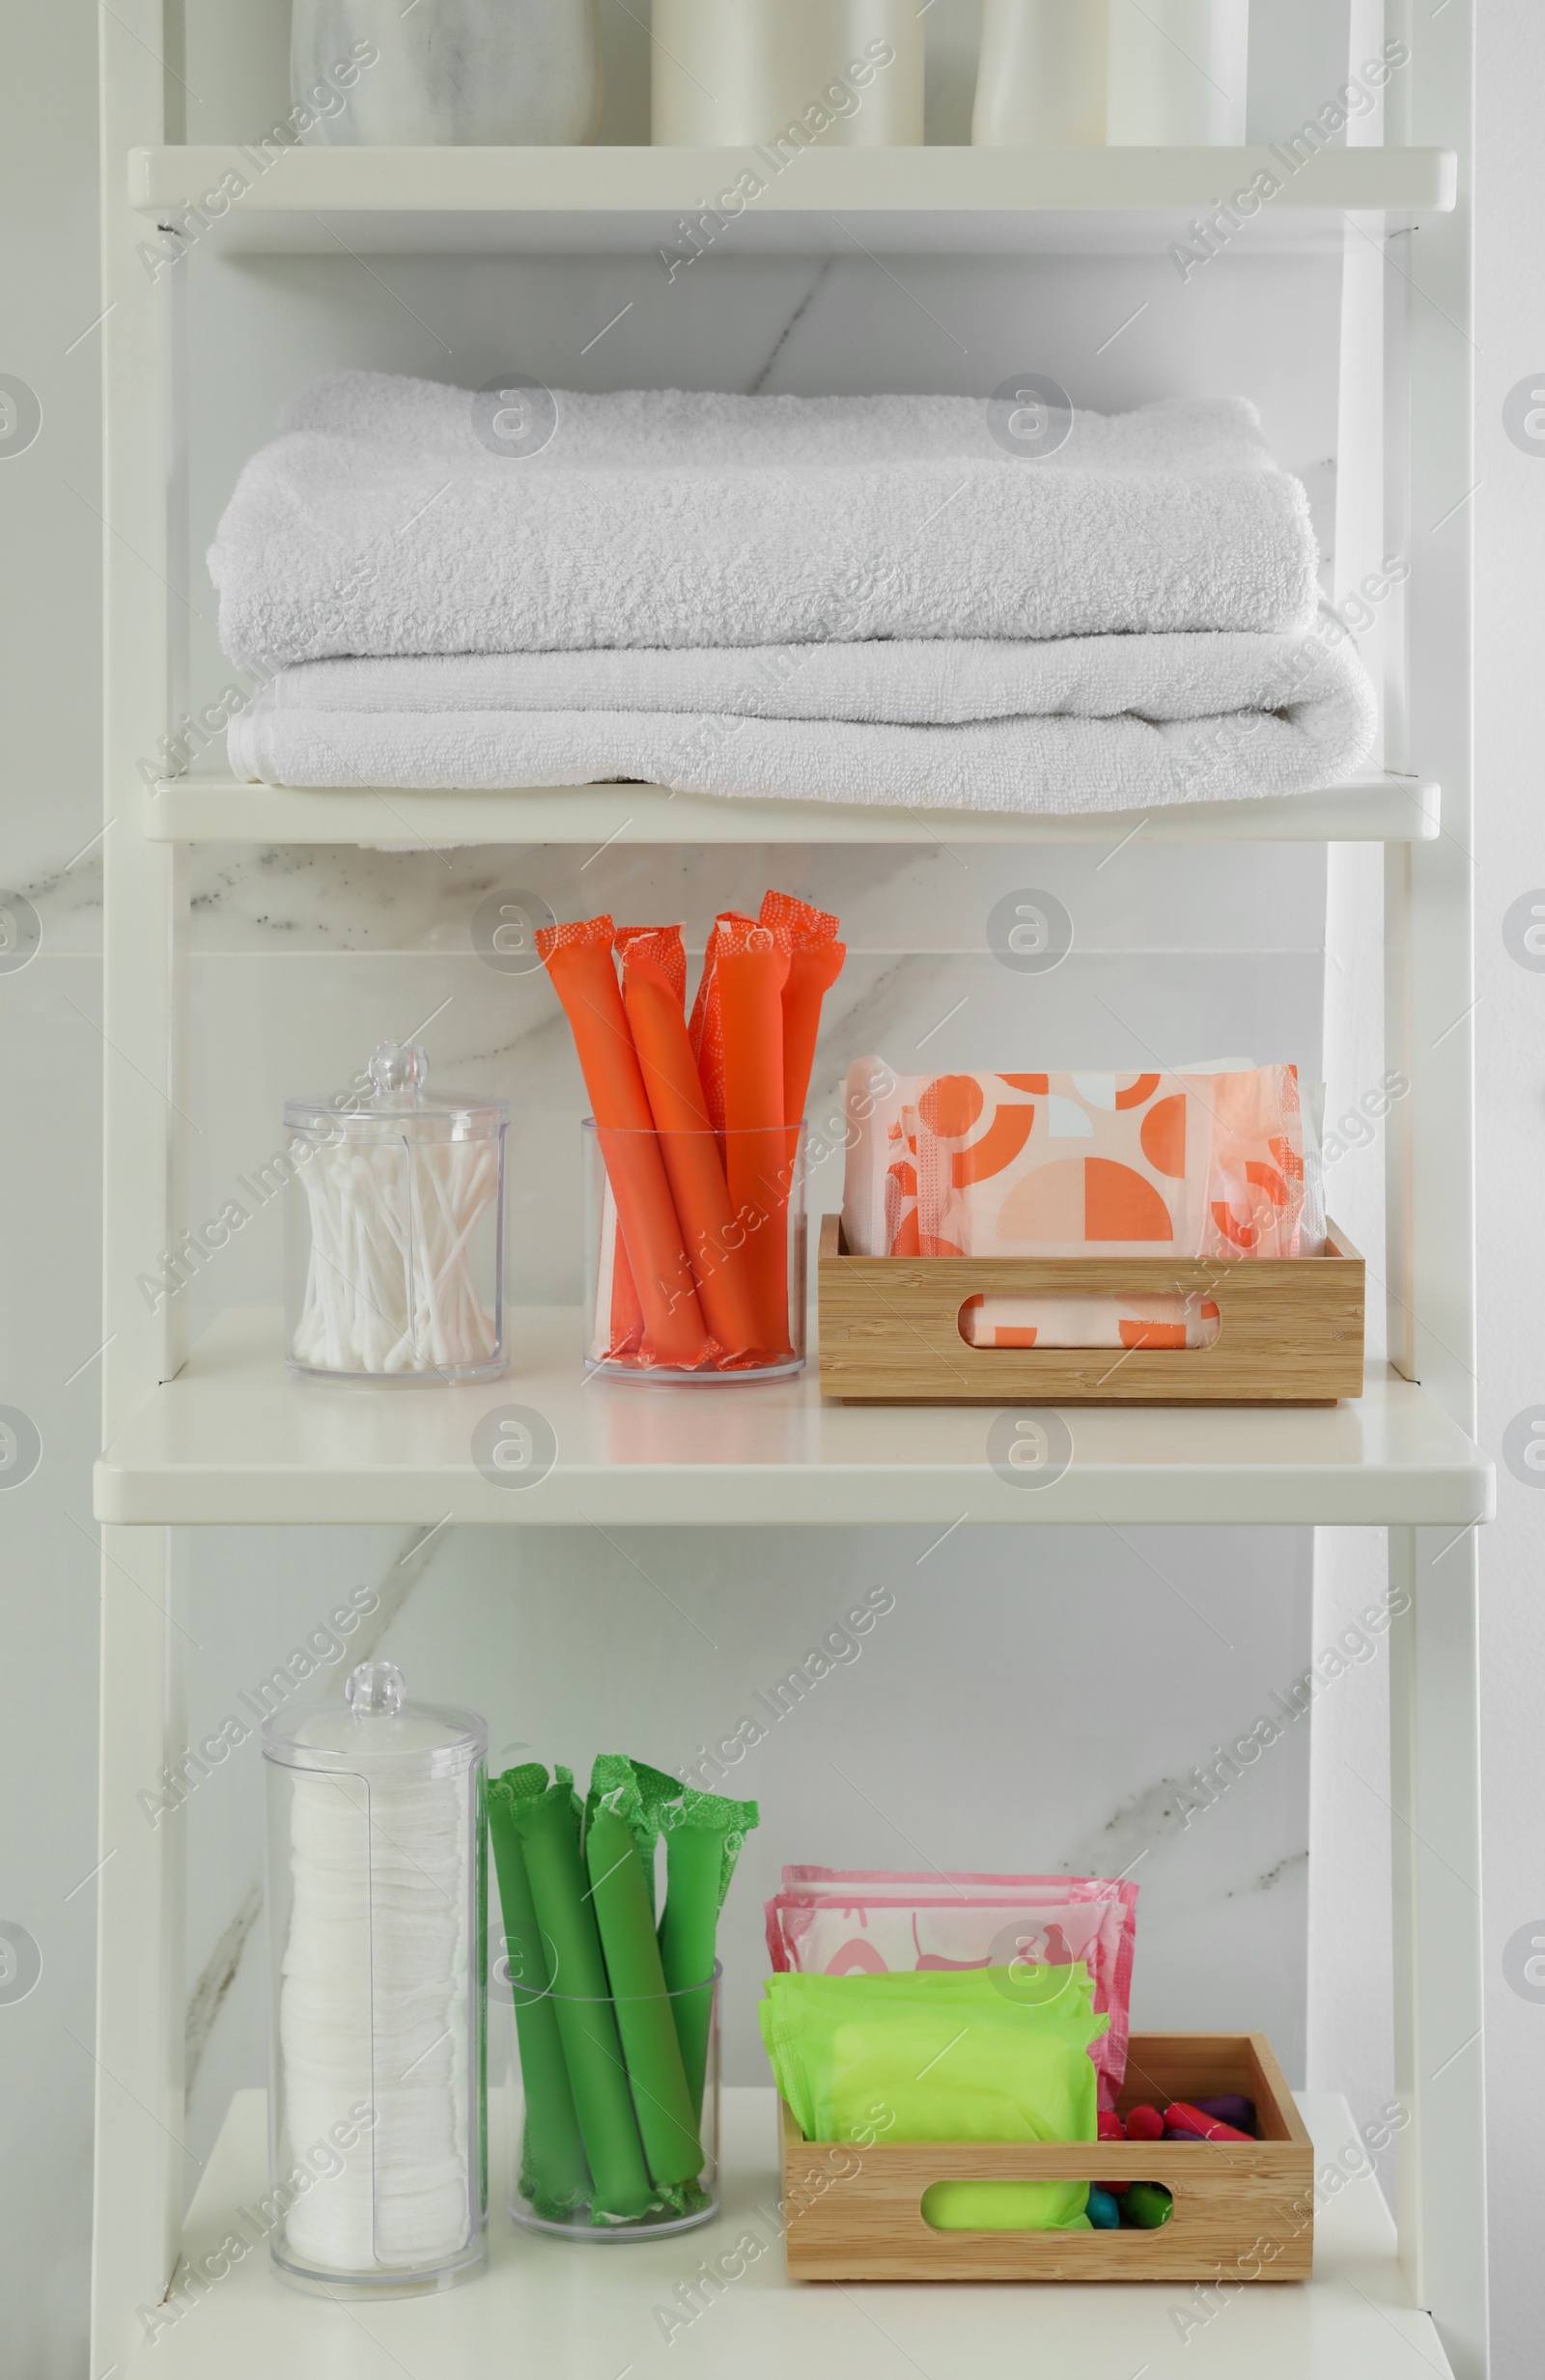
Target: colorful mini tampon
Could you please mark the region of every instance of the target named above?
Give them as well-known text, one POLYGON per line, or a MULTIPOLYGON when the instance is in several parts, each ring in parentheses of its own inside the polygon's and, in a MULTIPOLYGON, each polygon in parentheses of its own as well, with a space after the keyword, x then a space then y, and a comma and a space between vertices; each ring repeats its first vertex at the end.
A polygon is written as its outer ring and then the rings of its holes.
MULTIPOLYGON (((1098 2114, 1098 2139, 1104 2142, 1124 2142, 1128 2136, 1120 2114, 1113 2110, 1102 2108, 1098 2114)), ((1131 2185, 1127 2180, 1108 2178, 1100 2185, 1104 2190, 1117 2197, 1124 2195, 1131 2185)))
POLYGON ((1145 2141, 1157 2141, 1164 2137, 1165 2119, 1156 2107, 1144 2104, 1129 2111, 1126 2117, 1126 2137, 1131 2140, 1145 2141))
POLYGON ((1204 2114, 1238 2128, 1249 2137, 1255 2138, 1257 2122, 1256 2109, 1253 2100, 1240 2094, 1222 2094, 1213 2096, 1194 2098, 1190 2104, 1204 2114))
POLYGON ((1122 2200, 1121 2221, 1135 2227, 1157 2228, 1168 2222, 1174 2209, 1171 2193, 1161 2185, 1145 2182, 1135 2182, 1122 2200))
POLYGON ((1253 2136, 1231 2124, 1208 2115, 1193 2103, 1174 2102, 1165 2110, 1166 2128, 1172 2135, 1182 2134, 1207 2141, 1249 2141, 1253 2136))
POLYGON ((1091 2226, 1096 2229, 1116 2228, 1120 2223, 1120 2209, 1115 2196, 1111 2194, 1109 2184, 1089 2186, 1086 2212, 1091 2226))

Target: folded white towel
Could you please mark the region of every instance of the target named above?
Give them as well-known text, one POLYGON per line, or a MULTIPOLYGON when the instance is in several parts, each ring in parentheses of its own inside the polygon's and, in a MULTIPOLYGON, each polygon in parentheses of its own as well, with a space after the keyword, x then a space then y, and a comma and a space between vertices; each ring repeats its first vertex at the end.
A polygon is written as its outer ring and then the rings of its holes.
POLYGON ((684 791, 977 810, 1084 812, 1292 792, 1338 780, 1367 756, 1377 725, 1374 691, 1345 632, 1328 617, 1302 635, 1117 635, 1043 643, 931 640, 660 652, 619 651, 310 662, 283 671, 229 729, 229 760, 238 776, 280 785, 480 788, 635 778, 684 791))
POLYGON ((962 398, 798 399, 649 392, 556 397, 556 431, 538 454, 520 460, 492 450, 478 434, 470 392, 376 375, 344 375, 306 393, 291 407, 281 435, 245 465, 209 555, 227 653, 246 667, 331 658, 936 638, 1041 639, 1131 632, 1292 631, 1313 618, 1316 556, 1304 489, 1270 463, 1253 409, 1242 401, 1178 402, 1117 417, 1079 413, 1063 446, 1039 462, 1002 452, 992 435, 986 402, 962 398))

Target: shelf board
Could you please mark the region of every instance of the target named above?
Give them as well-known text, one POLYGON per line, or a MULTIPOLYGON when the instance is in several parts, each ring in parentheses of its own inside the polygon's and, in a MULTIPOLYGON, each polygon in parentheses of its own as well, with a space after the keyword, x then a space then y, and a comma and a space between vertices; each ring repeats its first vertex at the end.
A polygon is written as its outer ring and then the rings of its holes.
POLYGON ((284 1369, 278 1311, 231 1308, 220 1315, 179 1375, 150 1397, 96 1466, 96 1517, 116 1524, 610 1524, 614 1525, 949 1524, 1467 1524, 1490 1517, 1494 1475, 1485 1458, 1419 1386, 1380 1370, 1360 1400, 1326 1409, 1068 1408, 1075 1455, 1063 1473, 1036 1489, 989 1459, 994 1409, 845 1407, 821 1400, 814 1370, 786 1383, 655 1386, 584 1377, 577 1309, 516 1308, 509 1314, 510 1374, 478 1386, 338 1386, 293 1380, 284 1369), (506 1406, 537 1413, 554 1433, 558 1454, 547 1475, 516 1489, 478 1470, 471 1446, 477 1423, 506 1406))
MULTIPOLYGON (((787 2380, 790 2372, 870 2380, 971 2380, 991 2369, 1128 2374, 1184 2370, 1190 2380, 1450 2380, 1431 2318, 1415 2309, 1395 2256, 1393 2226, 1376 2183, 1366 2172, 1329 2197, 1316 2218, 1314 2280, 1199 2297, 1192 2284, 801 2284, 787 2282, 780 2240, 772 2090, 732 2087, 722 2097, 722 2210, 716 2222, 672 2242, 594 2245, 518 2232, 502 2208, 505 2158, 491 2156, 490 2268, 449 2293, 378 2306, 327 2302, 291 2291, 273 2276, 253 2211, 267 2190, 265 2093, 247 2089, 235 2097, 189 2212, 185 2245, 195 2259, 237 2235, 249 2249, 130 2360, 134 2380, 269 2380, 279 2371, 289 2380, 501 2380, 525 2369, 572 2380, 632 2372, 636 2380, 787 2380), (747 2232, 763 2251, 718 2293, 702 2292, 695 2320, 661 2326, 657 2311, 747 2232), (1183 2346, 1174 2310, 1211 2318, 1192 2322, 1183 2346)), ((1344 2099, 1306 2093, 1298 2101, 1314 2141, 1317 2172, 1358 2142, 1344 2099)))
POLYGON ((1288 152, 1262 148, 1005 150, 964 147, 806 148, 777 170, 762 151, 621 148, 203 147, 134 148, 127 156, 129 204, 162 224, 211 193, 225 210, 206 216, 196 238, 230 250, 337 253, 341 245, 379 252, 691 253, 682 218, 698 216, 747 173, 765 185, 713 238, 710 252, 891 252, 1164 251, 1198 210, 1213 208, 1269 170, 1283 185, 1231 238, 1230 253, 1335 239, 1343 211, 1383 215, 1392 226, 1454 206, 1455 156, 1440 149, 1325 147, 1291 170, 1288 152))
POLYGON ((1438 836, 1442 797, 1436 781, 1373 772, 1332 787, 1297 795, 1170 805, 1144 811, 1062 815, 931 810, 716 797, 632 783, 461 793, 365 788, 302 790, 241 784, 227 776, 174 778, 146 790, 140 816, 148 839, 166 842, 345 845, 786 843, 1003 845, 1028 843, 1116 843, 1139 835, 1147 841, 1421 842, 1438 836))

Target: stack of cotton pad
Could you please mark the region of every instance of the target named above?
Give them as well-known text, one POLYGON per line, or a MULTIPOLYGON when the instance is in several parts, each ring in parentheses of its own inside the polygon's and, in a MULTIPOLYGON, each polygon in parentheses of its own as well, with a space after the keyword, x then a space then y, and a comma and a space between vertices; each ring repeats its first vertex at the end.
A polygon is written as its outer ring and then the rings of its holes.
POLYGON ((293 2257, 341 2271, 425 2264, 464 2248, 470 2232, 466 2053, 470 1946, 467 1860, 475 1836, 468 1818, 469 1775, 392 1777, 393 1763, 365 1760, 358 1775, 292 1774, 291 1836, 293 1910, 282 1970, 279 2020, 291 2150, 317 2177, 287 2215, 288 2245, 293 2257), (335 2125, 360 2137, 342 2161, 321 2155, 335 2125))

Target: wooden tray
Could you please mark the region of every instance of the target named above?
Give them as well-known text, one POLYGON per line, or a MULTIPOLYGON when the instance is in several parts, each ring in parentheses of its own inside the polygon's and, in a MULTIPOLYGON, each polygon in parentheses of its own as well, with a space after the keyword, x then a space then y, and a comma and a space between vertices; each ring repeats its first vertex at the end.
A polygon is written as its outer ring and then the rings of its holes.
POLYGON ((1115 1258, 858 1258, 848 1254, 838 1215, 823 1217, 818 1261, 821 1390, 838 1401, 942 1404, 1329 1404, 1362 1393, 1364 1262, 1334 1223, 1328 1226, 1327 1253, 1315 1259, 1216 1261, 1115 1258), (1049 1293, 1125 1297, 1202 1293, 1220 1306, 1220 1335, 1209 1348, 1191 1350, 987 1349, 969 1346, 959 1333, 960 1309, 971 1296, 1049 1293))
POLYGON ((1254 2100, 1262 2138, 1251 2142, 1064 2143, 843 2143, 808 2142, 781 2101, 787 2268, 791 2279, 920 2281, 1302 2280, 1310 2276, 1313 2251, 1312 2144, 1264 2033, 1133 2034, 1121 2107, 1239 2092, 1254 2100), (934 2180, 965 2178, 1151 2179, 1173 2193, 1173 2215, 1161 2228, 1066 2232, 948 2232, 933 2229, 920 2215, 921 2195, 934 2180))

